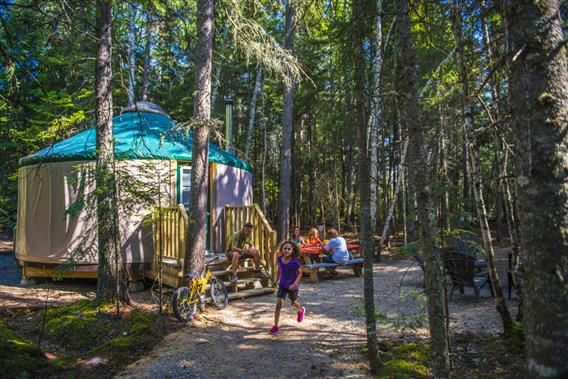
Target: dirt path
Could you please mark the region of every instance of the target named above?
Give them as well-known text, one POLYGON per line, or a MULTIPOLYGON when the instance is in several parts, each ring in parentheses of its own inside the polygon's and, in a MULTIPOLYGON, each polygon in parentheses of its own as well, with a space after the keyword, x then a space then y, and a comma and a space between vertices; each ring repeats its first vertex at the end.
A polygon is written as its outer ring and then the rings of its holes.
MULTIPOLYGON (((282 324, 281 331, 276 337, 267 333, 273 322, 275 296, 266 296, 233 303, 223 311, 208 310, 181 331, 168 335, 163 342, 145 357, 126 368, 119 378, 259 378, 298 377, 368 377, 368 371, 361 348, 365 345, 364 322, 359 309, 362 305, 362 279, 354 277, 350 270, 343 270, 337 279, 324 281, 317 284, 302 284, 299 299, 306 308, 306 317, 303 323, 297 323, 295 311, 290 305, 284 308, 281 316, 282 324)), ((389 316, 416 314, 419 310, 420 304, 403 295, 420 291, 422 276, 419 268, 408 261, 392 261, 375 265, 374 272, 377 308, 389 316)), ((451 324, 453 332, 468 330, 475 331, 498 332, 500 327, 498 316, 494 308, 494 302, 486 289, 478 303, 472 294, 458 295, 450 302, 451 324)), ((398 338, 397 334, 387 327, 381 326, 379 331, 381 338, 398 338)), ((427 330, 423 328, 418 331, 417 336, 427 336, 427 330)))

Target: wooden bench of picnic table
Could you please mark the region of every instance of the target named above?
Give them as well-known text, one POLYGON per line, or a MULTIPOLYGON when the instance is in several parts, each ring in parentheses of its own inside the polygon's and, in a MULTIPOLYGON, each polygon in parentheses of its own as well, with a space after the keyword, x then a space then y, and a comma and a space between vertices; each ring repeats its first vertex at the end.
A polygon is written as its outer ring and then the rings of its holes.
POLYGON ((303 272, 309 273, 311 283, 318 283, 318 273, 320 268, 329 269, 338 267, 349 266, 353 269, 354 275, 358 277, 361 276, 362 271, 362 267, 364 259, 362 258, 352 258, 350 253, 351 259, 344 263, 314 263, 303 265, 302 268, 303 272))

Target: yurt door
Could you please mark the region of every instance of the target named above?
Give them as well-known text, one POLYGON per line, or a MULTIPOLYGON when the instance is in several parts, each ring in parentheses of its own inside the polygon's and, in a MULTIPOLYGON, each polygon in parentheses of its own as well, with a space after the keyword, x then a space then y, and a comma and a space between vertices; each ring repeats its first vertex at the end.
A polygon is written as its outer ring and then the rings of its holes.
POLYGON ((179 165, 178 174, 178 198, 177 200, 179 204, 183 204, 187 213, 189 210, 189 203, 191 183, 191 165, 179 165))
MULTIPOLYGON (((177 200, 178 204, 183 204, 185 209, 189 214, 189 206, 191 187, 191 164, 178 164, 177 177, 177 200)), ((206 226, 206 249, 209 249, 209 225, 210 211, 209 196, 207 196, 208 201, 207 203, 206 226)))

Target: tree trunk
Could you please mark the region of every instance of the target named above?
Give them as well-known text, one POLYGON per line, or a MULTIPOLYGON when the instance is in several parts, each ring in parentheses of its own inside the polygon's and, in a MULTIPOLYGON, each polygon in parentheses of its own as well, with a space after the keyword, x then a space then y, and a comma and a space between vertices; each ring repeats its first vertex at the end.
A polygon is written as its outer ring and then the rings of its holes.
MULTIPOLYGON (((280 190, 277 231, 279 240, 284 238, 288 235, 289 229, 291 193, 291 158, 293 127, 294 86, 292 74, 288 72, 288 77, 284 84, 284 90, 283 95, 284 99, 283 108, 282 133, 282 142, 280 152, 280 190)), ((286 2, 285 41, 285 48, 294 54, 295 15, 294 3, 290 0, 286 2)))
POLYGON ((120 276, 123 263, 118 246, 119 237, 118 216, 116 193, 116 181, 114 167, 114 147, 112 113, 112 1, 98 0, 97 5, 97 35, 99 39, 96 67, 96 148, 97 152, 96 165, 96 203, 98 246, 98 267, 97 300, 102 302, 116 300, 120 294, 125 301, 127 292, 120 289, 121 283, 120 276))
POLYGON ((144 58, 144 68, 142 88, 141 95, 141 101, 148 101, 148 91, 150 72, 151 47, 152 25, 152 17, 150 13, 146 16, 148 17, 146 27, 146 40, 144 58))
POLYGON ((368 355, 372 374, 377 374, 381 363, 378 353, 378 342, 376 326, 374 298, 373 271, 374 247, 372 215, 370 202, 371 198, 371 173, 367 122, 366 124, 364 107, 365 95, 364 91, 365 83, 364 73, 365 69, 365 59, 363 50, 364 34, 362 23, 364 11, 363 0, 353 0, 352 5, 353 53, 353 62, 355 85, 354 121, 358 132, 359 156, 359 165, 360 217, 360 241, 363 247, 364 261, 364 298, 368 355))
POLYGON ((568 377, 568 281, 568 73, 566 53, 566 40, 563 34, 559 0, 545 0, 538 2, 517 0, 507 2, 507 23, 509 27, 509 41, 511 64, 510 91, 512 103, 512 119, 517 151, 517 178, 520 219, 521 262, 524 269, 524 319, 528 368, 528 378, 564 378, 568 377))
POLYGON ((452 30, 455 38, 457 58, 457 65, 462 87, 462 108, 466 134, 466 147, 468 152, 470 167, 470 171, 477 211, 488 267, 495 298, 497 310, 501 317, 505 334, 509 334, 513 326, 513 321, 503 295, 502 289, 499 277, 494 261, 494 253, 488 221, 484 197, 480 163, 477 150, 477 145, 474 128, 473 121, 472 109, 469 97, 469 88, 467 75, 464 60, 464 53, 462 37, 462 20, 461 5, 459 0, 453 0, 452 5, 452 30))
MULTIPOLYGON (((214 110, 220 82, 221 70, 221 60, 217 65, 215 70, 215 74, 213 78, 213 86, 211 98, 211 113, 214 110)), ((221 47, 219 50, 222 51, 224 50, 226 46, 229 28, 225 25, 223 33, 223 37, 221 47)))
POLYGON ((370 199, 371 225, 374 227, 376 223, 377 205, 378 171, 378 140, 379 128, 382 115, 381 92, 381 77, 383 62, 383 51, 382 44, 383 40, 382 27, 382 0, 376 0, 376 4, 377 14, 375 20, 375 28, 374 45, 375 55, 373 65, 373 79, 372 108, 369 120, 370 128, 370 136, 369 140, 371 157, 370 166, 371 185, 370 190, 370 199))
POLYGON ((189 226, 186 241, 186 273, 192 272, 200 274, 204 271, 206 240, 206 221, 208 190, 209 122, 210 117, 212 49, 213 23, 213 0, 198 0, 197 34, 198 40, 195 53, 196 57, 196 89, 194 103, 194 120, 197 126, 193 131, 191 186, 189 209, 189 226))
POLYGON ((136 9, 134 6, 132 1, 128 1, 129 12, 128 35, 128 60, 129 64, 128 93, 128 98, 129 106, 133 105, 135 101, 135 73, 136 69, 135 34, 135 27, 136 9))
POLYGON ((394 212, 395 207, 400 190, 402 186, 402 181, 403 177, 402 175, 408 148, 408 139, 409 138, 405 139, 398 168, 399 176, 398 174, 393 197, 391 200, 386 218, 384 224, 381 235, 379 251, 382 251, 384 247, 384 242, 386 241, 390 223, 392 219, 394 212))
POLYGON ((425 262, 425 279, 429 325, 433 359, 433 368, 434 376, 438 378, 449 378, 450 365, 449 356, 449 337, 446 322, 447 314, 443 264, 439 251, 434 249, 430 217, 432 211, 428 184, 425 150, 423 144, 423 135, 420 106, 417 88, 417 79, 414 48, 412 44, 410 27, 409 6, 407 0, 397 0, 397 21, 399 42, 398 46, 401 53, 402 91, 405 95, 402 106, 404 122, 408 131, 409 147, 413 154, 409 156, 410 160, 409 170, 414 168, 415 176, 420 240, 425 262))
POLYGON ((265 106, 265 97, 264 92, 261 92, 261 96, 260 121, 263 133, 263 151, 261 169, 261 201, 263 213, 266 215, 267 214, 266 209, 266 203, 265 180, 266 161, 267 155, 267 134, 266 121, 264 112, 265 106))
POLYGON ((252 137, 252 135, 256 113, 256 105, 258 96, 261 90, 262 76, 262 69, 260 65, 258 65, 256 75, 255 85, 251 102, 250 107, 249 119, 246 137, 245 152, 245 160, 248 161, 249 159, 250 148, 252 137))

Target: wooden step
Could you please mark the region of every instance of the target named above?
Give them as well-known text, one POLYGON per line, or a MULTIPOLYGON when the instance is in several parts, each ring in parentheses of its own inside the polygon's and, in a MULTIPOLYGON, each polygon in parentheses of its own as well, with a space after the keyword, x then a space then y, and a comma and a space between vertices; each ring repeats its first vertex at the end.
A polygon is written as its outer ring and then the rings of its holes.
MULTIPOLYGON (((218 276, 222 276, 224 275, 231 274, 231 271, 224 270, 221 270, 217 271, 211 271, 212 275, 217 277, 218 276)), ((237 275, 239 273, 251 272, 254 271, 254 267, 239 267, 237 271, 237 275)))
POLYGON ((239 284, 243 284, 247 285, 255 282, 259 282, 263 279, 262 278, 258 278, 252 277, 254 278, 247 278, 239 279, 236 284, 231 283, 231 281, 223 281, 226 287, 238 286, 239 284))
POLYGON ((229 293, 229 301, 232 301, 245 298, 270 294, 274 293, 276 289, 271 287, 266 287, 268 288, 259 288, 229 293))

